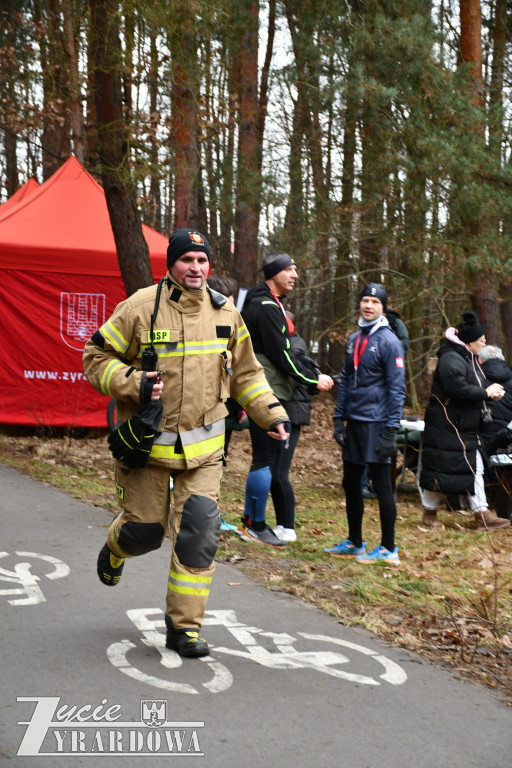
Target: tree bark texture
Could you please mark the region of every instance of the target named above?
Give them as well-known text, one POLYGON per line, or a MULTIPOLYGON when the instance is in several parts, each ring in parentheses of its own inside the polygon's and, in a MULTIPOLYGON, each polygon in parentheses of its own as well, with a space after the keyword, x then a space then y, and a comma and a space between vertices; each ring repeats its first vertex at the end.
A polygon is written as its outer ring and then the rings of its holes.
POLYGON ((481 30, 481 0, 460 0, 460 25, 461 29, 460 42, 461 53, 463 61, 469 64, 472 76, 474 94, 473 99, 475 104, 481 107, 483 102, 482 59, 481 30))
POLYGON ((69 74, 69 106, 70 124, 73 143, 73 151, 76 158, 83 164, 85 163, 83 132, 82 102, 80 77, 76 44, 75 39, 75 21, 73 17, 71 0, 62 0, 63 22, 63 44, 65 55, 67 59, 67 70, 69 74))
POLYGON ((318 361, 321 368, 326 366, 327 334, 333 321, 332 289, 329 274, 329 249, 330 209, 328 187, 324 169, 323 136, 318 99, 321 90, 318 71, 318 52, 314 38, 314 29, 305 11, 303 3, 296 0, 284 0, 284 5, 291 36, 296 69, 296 81, 297 95, 303 122, 303 130, 310 163, 315 201, 315 235, 314 252, 321 270, 320 300, 318 305, 317 328, 320 334, 318 361))
POLYGON ((174 228, 188 227, 200 228, 199 199, 198 102, 197 42, 196 36, 195 3, 191 3, 187 0, 179 0, 173 5, 180 22, 171 34, 172 66, 173 125, 173 135, 175 158, 174 228))
POLYGON ((261 186, 260 159, 261 147, 259 141, 258 110, 258 0, 240 0, 238 7, 238 27, 240 34, 237 50, 239 61, 239 119, 238 172, 236 194, 235 233, 235 275, 240 287, 250 288, 256 281, 257 273, 258 238, 261 186))
POLYGON ((8 198, 18 189, 17 146, 17 131, 18 109, 15 97, 15 85, 18 69, 18 60, 15 54, 16 48, 16 15, 11 0, 7 0, 0 11, 0 119, 4 140, 5 184, 8 198))
MULTIPOLYGON (((469 96, 477 108, 483 108, 482 55, 481 28, 481 11, 480 0, 460 0, 461 51, 464 62, 470 65, 472 80, 471 88, 469 96)), ((493 271, 485 265, 482 269, 476 270, 473 294, 473 302, 480 319, 486 330, 486 337, 489 342, 502 346, 503 342, 503 335, 501 330, 498 297, 498 289, 493 271)), ((491 227, 493 223, 480 218, 470 218, 465 221, 468 248, 478 248, 479 238, 484 226, 491 227)), ((483 124, 477 125, 475 129, 482 137, 482 142, 486 141, 483 135, 483 124)))
MULTIPOLYGON (((61 165, 69 155, 71 150, 70 137, 69 104, 68 89, 69 76, 64 51, 61 30, 61 6, 59 0, 48 0, 46 21, 41 13, 41 19, 46 28, 45 32, 40 41, 42 52, 43 66, 42 70, 44 103, 43 108, 43 127, 42 138, 43 160, 43 180, 49 178, 61 165)), ((40 8, 39 0, 37 0, 36 7, 40 8)))
POLYGON ((122 56, 119 38, 119 27, 118 4, 113 0, 89 0, 91 12, 90 56, 94 72, 98 141, 102 178, 121 272, 127 296, 139 289, 153 283, 147 245, 143 235, 130 178, 128 148, 122 106, 122 96, 120 71, 122 56))

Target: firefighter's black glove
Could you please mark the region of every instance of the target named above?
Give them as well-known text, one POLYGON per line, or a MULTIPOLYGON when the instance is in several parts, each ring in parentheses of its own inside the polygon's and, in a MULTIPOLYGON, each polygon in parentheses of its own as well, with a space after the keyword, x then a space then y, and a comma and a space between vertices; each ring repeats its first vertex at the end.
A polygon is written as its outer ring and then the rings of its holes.
POLYGON ((494 455, 498 449, 508 449, 512 444, 512 430, 507 427, 504 427, 498 431, 490 441, 486 444, 486 451, 489 456, 494 455))
POLYGON ((335 417, 333 420, 333 424, 334 428, 333 432, 333 436, 339 446, 343 448, 346 444, 347 440, 347 428, 342 418, 340 417, 335 417))
POLYGON ((147 372, 143 370, 141 381, 139 397, 140 397, 140 401, 143 405, 151 402, 152 393, 154 385, 159 381, 158 376, 147 378, 147 372))
POLYGON ((121 424, 108 438, 109 448, 115 459, 131 469, 144 468, 148 462, 152 446, 155 438, 158 434, 158 427, 163 411, 162 402, 158 400, 150 403, 135 411, 131 418, 121 424))
POLYGON ((396 453, 396 431, 388 427, 385 427, 377 445, 376 452, 380 461, 385 461, 396 453))

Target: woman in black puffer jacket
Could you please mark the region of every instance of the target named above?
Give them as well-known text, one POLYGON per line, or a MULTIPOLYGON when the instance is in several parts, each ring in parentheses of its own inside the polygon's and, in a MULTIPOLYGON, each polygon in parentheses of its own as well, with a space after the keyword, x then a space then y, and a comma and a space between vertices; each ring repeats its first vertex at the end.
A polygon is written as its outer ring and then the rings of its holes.
POLYGON ((424 510, 422 524, 428 527, 443 527, 437 516, 437 510, 443 494, 467 495, 478 528, 496 529, 508 526, 509 521, 496 516, 488 510, 483 477, 484 466, 480 450, 480 422, 482 407, 487 399, 498 400, 504 391, 501 384, 488 384, 478 362, 478 354, 485 345, 485 332, 474 313, 466 310, 462 316, 464 321, 455 328, 448 328, 438 352, 438 364, 434 375, 430 398, 425 414, 425 427, 420 481, 422 502, 424 510))

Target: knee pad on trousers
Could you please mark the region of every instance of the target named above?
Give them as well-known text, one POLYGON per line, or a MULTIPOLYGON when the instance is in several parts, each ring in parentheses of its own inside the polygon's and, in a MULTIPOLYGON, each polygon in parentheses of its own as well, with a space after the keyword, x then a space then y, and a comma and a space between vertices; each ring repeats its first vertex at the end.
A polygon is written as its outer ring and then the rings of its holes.
POLYGON ((218 547, 218 539, 220 523, 219 511, 216 502, 209 498, 194 494, 188 498, 183 507, 181 523, 174 549, 176 555, 182 565, 194 568, 206 568, 211 565, 218 547))
POLYGON ((129 521, 123 524, 121 527, 118 539, 118 545, 123 551, 130 555, 138 556, 159 548, 161 545, 165 532, 163 526, 159 523, 142 523, 129 521))

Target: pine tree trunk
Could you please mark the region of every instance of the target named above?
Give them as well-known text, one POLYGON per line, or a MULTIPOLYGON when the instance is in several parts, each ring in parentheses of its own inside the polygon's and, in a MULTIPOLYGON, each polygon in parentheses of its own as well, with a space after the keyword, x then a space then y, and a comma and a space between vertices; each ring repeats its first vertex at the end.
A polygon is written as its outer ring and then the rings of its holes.
POLYGON ((138 289, 153 284, 147 244, 143 236, 130 176, 128 151, 123 114, 120 67, 121 61, 121 48, 119 38, 119 25, 118 4, 113 0, 90 0, 91 18, 90 58, 94 72, 99 154, 102 168, 102 178, 121 272, 127 297, 138 289))
POLYGON ((0 59, 0 118, 3 130, 4 139, 3 143, 4 149, 5 176, 4 183, 9 198, 18 188, 17 147, 17 135, 16 126, 12 118, 17 119, 18 111, 15 98, 15 85, 18 69, 17 57, 9 53, 15 49, 17 17, 11 2, 7 2, 0 10, 0 22, 1 36, 0 59))
POLYGON ((233 250, 234 216, 233 202, 234 192, 234 164, 236 121, 236 102, 238 90, 238 63, 232 50, 226 54, 228 73, 227 72, 226 125, 224 129, 219 185, 219 260, 224 270, 235 275, 233 250))
POLYGON ((324 368, 327 362, 327 332, 332 324, 332 295, 329 271, 329 238, 330 224, 328 182, 323 166, 323 134, 320 118, 320 109, 317 98, 320 93, 317 56, 313 33, 312 19, 304 19, 301 15, 301 3, 294 0, 284 0, 286 16, 292 40, 292 45, 297 73, 296 87, 303 123, 303 130, 310 163, 315 200, 315 232, 314 253, 320 269, 320 286, 317 309, 317 329, 319 340, 318 364, 324 368))
POLYGON ((235 275, 240 287, 249 288, 256 282, 257 270, 259 215, 261 189, 260 160, 261 147, 259 143, 258 116, 258 0, 240 0, 238 12, 238 24, 241 34, 237 51, 239 60, 239 130, 238 153, 238 180, 236 192, 235 233, 235 275))
POLYGON ((39 0, 37 0, 35 7, 46 26, 46 38, 40 39, 41 51, 43 86, 43 127, 42 138, 43 160, 43 179, 45 180, 55 172, 69 155, 71 150, 68 99, 66 91, 68 79, 66 69, 67 69, 61 33, 61 7, 60 0, 48 0, 46 20, 42 14, 39 0))
POLYGON ((173 116, 175 165, 174 214, 174 228, 186 227, 199 228, 200 224, 198 185, 199 163, 198 140, 198 88, 196 22, 194 13, 195 7, 187 0, 175 0, 174 9, 181 23, 176 26, 171 36, 173 116))
POLYGON ((67 70, 69 74, 69 104, 70 124, 73 141, 73 151, 76 158, 83 164, 85 159, 83 132, 82 105, 79 68, 74 26, 74 19, 72 13, 72 5, 70 0, 62 0, 63 20, 63 43, 67 61, 67 70))
MULTIPOLYGON (((461 47, 461 51, 464 62, 469 64, 472 77, 469 96, 477 108, 483 109, 482 54, 481 31, 481 13, 480 0, 460 0, 461 47)), ((473 298, 475 309, 486 330, 487 341, 501 346, 503 342, 503 335, 501 330, 497 286, 495 276, 488 266, 484 265, 473 277, 473 298)), ((468 248, 478 247, 478 237, 485 226, 492 226, 492 222, 474 218, 466 220, 468 248)), ((475 130, 482 135, 482 143, 484 140, 483 119, 481 124, 476 126, 475 130)))

